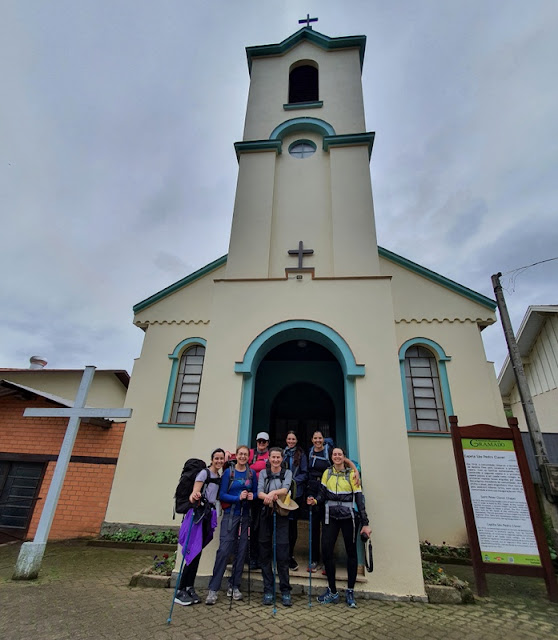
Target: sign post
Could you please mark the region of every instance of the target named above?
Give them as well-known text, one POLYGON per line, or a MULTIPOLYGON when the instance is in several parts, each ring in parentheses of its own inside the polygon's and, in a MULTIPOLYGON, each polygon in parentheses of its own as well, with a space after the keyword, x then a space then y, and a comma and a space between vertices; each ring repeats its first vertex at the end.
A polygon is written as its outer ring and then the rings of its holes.
POLYGON ((451 433, 475 579, 479 596, 488 596, 486 573, 492 573, 544 577, 549 599, 553 602, 558 602, 558 590, 537 501, 516 419, 510 418, 508 428, 482 424, 460 427, 456 416, 450 416, 451 433))

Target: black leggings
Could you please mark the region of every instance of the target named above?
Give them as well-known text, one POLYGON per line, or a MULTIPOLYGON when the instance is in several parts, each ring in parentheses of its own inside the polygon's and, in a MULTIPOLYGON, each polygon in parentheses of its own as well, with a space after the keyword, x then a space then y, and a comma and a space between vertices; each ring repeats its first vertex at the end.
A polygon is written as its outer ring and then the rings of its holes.
POLYGON ((348 588, 353 589, 356 581, 358 562, 356 540, 356 533, 358 525, 358 520, 350 518, 344 519, 329 518, 329 524, 322 524, 322 555, 328 581, 328 586, 333 593, 336 593, 336 589, 334 549, 337 538, 340 530, 342 532, 347 558, 348 588))
MULTIPOLYGON (((189 565, 184 564, 179 586, 179 590, 184 590, 189 587, 193 587, 197 574, 202 552, 200 552, 192 561, 189 565)), ((203 539, 206 540, 211 530, 211 516, 207 517, 204 517, 202 524, 203 529, 202 530, 203 539)))

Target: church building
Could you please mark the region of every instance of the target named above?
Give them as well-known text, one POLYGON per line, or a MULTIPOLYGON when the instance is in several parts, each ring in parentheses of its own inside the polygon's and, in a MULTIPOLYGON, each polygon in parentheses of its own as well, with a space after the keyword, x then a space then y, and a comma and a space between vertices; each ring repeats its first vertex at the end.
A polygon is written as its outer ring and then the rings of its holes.
MULTIPOLYGON (((458 415, 461 426, 480 422, 507 425, 492 364, 486 358, 480 332, 496 320, 494 301, 377 245, 370 172, 374 135, 366 127, 361 79, 366 36, 328 37, 306 25, 281 43, 246 48, 250 83, 243 139, 234 144, 239 168, 228 254, 134 306, 134 323, 146 332, 141 353, 134 367, 125 404, 134 411, 126 428, 105 524, 172 525, 172 496, 185 458, 208 458, 213 447, 232 449, 245 442, 253 447, 257 431, 269 431, 272 444, 284 445, 287 431, 293 429, 305 449, 317 427, 361 464, 363 485, 373 532, 375 568, 358 588, 387 597, 424 596, 418 540, 464 544, 466 537, 447 416, 458 415)), ((199 575, 210 575, 214 557, 210 547, 202 557, 199 575)))

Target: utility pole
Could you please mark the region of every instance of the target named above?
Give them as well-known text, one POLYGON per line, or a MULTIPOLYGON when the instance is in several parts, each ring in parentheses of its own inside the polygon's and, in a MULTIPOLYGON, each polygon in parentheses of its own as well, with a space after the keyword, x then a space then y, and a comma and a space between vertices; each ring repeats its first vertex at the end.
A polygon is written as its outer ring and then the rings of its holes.
MULTIPOLYGON (((548 456, 525 373, 519 350, 512 327, 500 281, 501 273, 497 273, 491 277, 505 337, 508 346, 510 361, 512 365, 528 429, 534 452, 536 464, 540 474, 545 495, 549 502, 555 502, 555 493, 552 489, 552 483, 549 476, 550 468, 548 456)), ((558 521, 558 512, 555 505, 549 504, 547 510, 551 516, 555 526, 558 521)))

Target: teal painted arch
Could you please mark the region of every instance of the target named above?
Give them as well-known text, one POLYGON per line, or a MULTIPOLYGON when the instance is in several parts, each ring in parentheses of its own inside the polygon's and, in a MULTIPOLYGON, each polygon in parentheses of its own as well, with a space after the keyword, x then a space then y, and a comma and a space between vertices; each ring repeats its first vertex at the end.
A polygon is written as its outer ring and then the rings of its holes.
POLYGON ((171 369, 162 421, 159 426, 164 426, 169 425, 174 394, 176 386, 180 361, 183 352, 189 347, 196 345, 207 346, 207 342, 204 338, 198 337, 193 337, 182 340, 174 349, 172 353, 167 356, 172 360, 171 369))
POLYGON ((282 140, 288 134, 300 131, 311 131, 317 133, 323 137, 328 136, 335 136, 335 129, 327 122, 318 118, 306 117, 288 119, 276 127, 272 132, 269 139, 272 140, 282 140))
POLYGON ((271 326, 256 337, 246 351, 243 361, 235 364, 235 372, 240 373, 246 376, 254 375, 261 361, 270 350, 282 343, 296 339, 307 339, 315 342, 323 346, 332 352, 338 360, 346 377, 357 377, 365 375, 365 366, 356 364, 352 351, 343 337, 326 325, 314 321, 300 320, 289 320, 271 326))
POLYGON ((405 355, 407 350, 411 347, 416 345, 426 347, 433 353, 437 360, 439 377, 446 418, 454 414, 450 388, 447 374, 446 363, 451 361, 451 356, 447 355, 442 347, 437 343, 430 339, 422 337, 419 337, 410 339, 403 343, 399 350, 400 371, 407 429, 408 431, 412 431, 412 426, 407 393, 405 373, 405 355))
POLYGON ((235 372, 243 376, 239 431, 239 442, 248 442, 251 435, 256 373, 262 360, 271 349, 287 341, 304 339, 318 343, 328 349, 337 359, 343 372, 344 384, 347 455, 352 459, 358 461, 358 435, 356 409, 356 393, 355 378, 365 376, 365 366, 357 364, 351 349, 342 336, 328 326, 314 321, 302 320, 291 320, 279 323, 270 327, 257 336, 248 347, 242 361, 235 364, 235 372))

